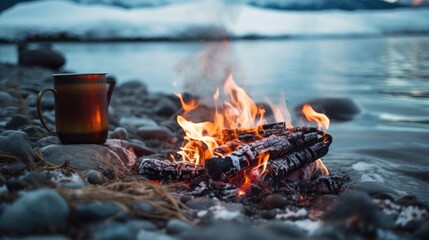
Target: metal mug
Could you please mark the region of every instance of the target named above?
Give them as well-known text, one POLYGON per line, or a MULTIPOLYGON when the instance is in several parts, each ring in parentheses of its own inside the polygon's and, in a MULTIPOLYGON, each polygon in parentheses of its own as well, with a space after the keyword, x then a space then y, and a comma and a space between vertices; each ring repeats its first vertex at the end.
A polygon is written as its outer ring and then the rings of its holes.
POLYGON ((108 115, 108 107, 115 85, 115 80, 106 79, 106 73, 90 73, 86 74, 53 74, 54 82, 54 88, 44 89, 38 93, 37 104, 37 109, 40 121, 45 128, 52 134, 58 136, 62 144, 103 144, 107 139, 109 122, 108 115), (54 94, 55 104, 55 118, 56 132, 50 129, 47 125, 43 116, 41 108, 41 101, 44 94, 49 91, 54 94), (106 90, 106 84, 110 86, 106 90))

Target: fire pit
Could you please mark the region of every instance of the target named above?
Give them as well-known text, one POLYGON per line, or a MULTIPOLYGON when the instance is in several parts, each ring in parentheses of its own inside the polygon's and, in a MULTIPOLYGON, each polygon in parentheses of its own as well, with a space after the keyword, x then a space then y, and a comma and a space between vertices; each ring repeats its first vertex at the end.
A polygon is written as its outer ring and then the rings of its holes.
POLYGON ((187 102, 179 95, 184 113, 177 116, 177 121, 185 133, 184 142, 178 154, 181 159, 159 159, 147 158, 142 160, 138 170, 140 175, 150 180, 162 183, 169 183, 182 182, 187 183, 190 188, 187 194, 194 196, 208 196, 227 201, 239 201, 245 198, 255 201, 260 201, 264 196, 276 192, 280 189, 307 195, 326 193, 338 193, 348 178, 330 174, 320 158, 327 154, 332 140, 332 136, 321 130, 329 128, 329 119, 323 114, 317 113, 308 105, 303 106, 303 114, 308 123, 317 123, 318 127, 305 126, 301 127, 292 127, 290 117, 285 106, 280 107, 271 105, 271 110, 275 115, 276 123, 268 123, 264 116, 267 109, 254 103, 244 90, 236 85, 230 74, 225 82, 224 91, 229 100, 219 104, 220 93, 218 88, 214 97, 215 105, 213 121, 199 122, 193 122, 186 117, 197 109, 198 104, 195 100, 187 102))

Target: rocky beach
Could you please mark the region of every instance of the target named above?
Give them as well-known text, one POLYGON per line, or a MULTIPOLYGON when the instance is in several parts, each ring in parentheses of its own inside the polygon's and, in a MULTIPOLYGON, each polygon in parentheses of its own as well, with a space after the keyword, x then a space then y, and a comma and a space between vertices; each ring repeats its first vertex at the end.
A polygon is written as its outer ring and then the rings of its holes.
MULTIPOLYGON (((138 167, 143 159, 150 158, 163 159, 180 158, 177 152, 183 141, 184 134, 176 120, 177 115, 183 112, 179 98, 172 94, 150 92, 142 81, 129 81, 119 85, 114 91, 109 108, 109 138, 104 145, 61 145, 57 137, 50 135, 42 126, 38 118, 36 106, 37 93, 42 89, 54 86, 51 73, 58 72, 47 68, 0 63, 0 235, 8 239, 146 239, 161 240, 186 239, 427 239, 429 235, 429 205, 411 195, 399 195, 394 190, 374 182, 358 183, 349 180, 336 194, 319 194, 304 198, 299 192, 280 190, 264 197, 259 201, 224 201, 214 196, 202 196, 187 194, 187 185, 179 182, 161 184, 139 175, 138 167)), ((45 118, 51 128, 55 129, 54 98, 46 98, 41 102, 45 118)), ((210 111, 210 107, 203 107, 196 118, 204 119, 210 111)), ((185 99, 193 99, 193 95, 184 93, 185 99)))

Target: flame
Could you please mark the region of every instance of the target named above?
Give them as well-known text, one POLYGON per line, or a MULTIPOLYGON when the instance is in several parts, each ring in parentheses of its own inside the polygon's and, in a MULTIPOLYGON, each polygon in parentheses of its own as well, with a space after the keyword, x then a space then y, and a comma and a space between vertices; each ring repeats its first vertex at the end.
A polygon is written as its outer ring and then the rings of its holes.
POLYGON ((325 114, 316 112, 309 104, 305 104, 302 109, 302 112, 304 116, 309 122, 313 122, 317 124, 318 125, 318 129, 321 130, 322 128, 326 130, 329 129, 330 121, 328 117, 325 114))
POLYGON ((238 196, 236 197, 240 198, 244 195, 245 195, 250 186, 251 186, 252 182, 248 176, 246 174, 244 177, 244 181, 240 187, 239 188, 237 194, 238 196))
POLYGON ((197 123, 190 121, 185 118, 186 114, 198 107, 198 103, 191 101, 187 103, 180 94, 177 94, 182 104, 183 109, 185 113, 177 117, 177 123, 181 126, 185 133, 185 143, 178 152, 184 160, 197 164, 203 164, 205 159, 209 158, 214 156, 214 149, 225 142, 222 139, 222 129, 251 129, 266 123, 264 116, 265 109, 257 105, 247 94, 243 88, 241 88, 235 83, 231 74, 229 74, 225 82, 223 90, 223 95, 229 100, 221 102, 221 94, 218 87, 213 97, 215 105, 215 112, 213 121, 209 121, 197 123))

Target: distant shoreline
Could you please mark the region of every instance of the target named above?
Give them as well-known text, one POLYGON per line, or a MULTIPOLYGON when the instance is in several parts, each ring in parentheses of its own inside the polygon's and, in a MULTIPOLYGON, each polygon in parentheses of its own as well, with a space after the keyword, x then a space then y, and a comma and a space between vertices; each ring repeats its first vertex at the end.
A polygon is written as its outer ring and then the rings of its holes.
POLYGON ((287 40, 320 40, 343 39, 357 39, 374 38, 397 37, 413 37, 420 36, 424 37, 429 36, 429 31, 409 31, 411 32, 375 34, 358 34, 338 35, 334 35, 294 36, 289 35, 272 37, 253 35, 238 37, 221 37, 217 38, 213 37, 196 38, 171 38, 167 37, 153 38, 116 38, 94 39, 85 39, 70 37, 66 37, 62 36, 58 37, 33 37, 20 40, 12 40, 0 39, 0 44, 11 44, 21 42, 69 42, 76 43, 80 42, 85 43, 120 42, 207 42, 236 41, 247 41, 266 40, 270 41, 287 40))

